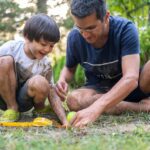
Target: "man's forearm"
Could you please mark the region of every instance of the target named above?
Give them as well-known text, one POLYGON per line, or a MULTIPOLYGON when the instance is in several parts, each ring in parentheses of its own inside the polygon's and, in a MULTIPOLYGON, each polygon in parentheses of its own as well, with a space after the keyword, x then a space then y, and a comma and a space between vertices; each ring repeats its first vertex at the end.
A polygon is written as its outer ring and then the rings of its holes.
POLYGON ((138 84, 137 80, 132 79, 131 77, 131 79, 125 78, 127 79, 122 78, 110 91, 105 94, 104 94, 92 104, 92 107, 95 107, 95 109, 98 109, 100 114, 110 108, 111 108, 120 102, 129 94, 136 88, 138 84))
POLYGON ((60 99, 56 93, 54 88, 52 88, 50 93, 48 97, 50 103, 52 107, 52 108, 58 117, 62 124, 66 124, 67 123, 65 111, 62 105, 62 103, 60 99))
POLYGON ((59 80, 65 80, 66 82, 70 82, 72 79, 73 78, 76 67, 72 68, 68 68, 65 66, 62 71, 60 76, 59 80))

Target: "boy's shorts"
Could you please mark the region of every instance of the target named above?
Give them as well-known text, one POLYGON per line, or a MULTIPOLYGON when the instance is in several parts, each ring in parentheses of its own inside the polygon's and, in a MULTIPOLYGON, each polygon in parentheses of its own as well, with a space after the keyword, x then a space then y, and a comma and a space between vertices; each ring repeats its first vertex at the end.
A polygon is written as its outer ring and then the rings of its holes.
MULTIPOLYGON (((139 86, 125 98, 124 101, 133 102, 139 102, 143 99, 150 97, 150 93, 146 94, 143 92, 142 91, 139 86)), ((93 89, 99 93, 103 93, 101 94, 108 92, 108 89, 106 88, 100 88, 100 86, 96 85, 87 85, 86 87, 86 85, 80 88, 84 88, 93 89)))
MULTIPOLYGON (((23 85, 19 86, 21 85, 18 85, 19 88, 17 89, 16 96, 17 103, 19 107, 19 110, 20 112, 24 112, 30 110, 33 106, 33 98, 32 98, 27 95, 27 87, 28 81, 26 81, 23 85)), ((7 108, 7 106, 2 97, 0 95, 0 109, 6 110, 7 108)), ((18 77, 16 67, 15 60, 14 63, 14 70, 16 74, 16 79, 18 84, 18 77)), ((11 55, 4 55, 6 56, 10 56, 14 59, 11 55)), ((0 57, 2 57, 1 55, 0 57)))
MULTIPOLYGON (((19 107, 19 111, 21 112, 25 112, 29 110, 34 106, 33 99, 34 98, 29 97, 27 94, 27 81, 22 87, 17 90, 17 96, 16 94, 17 103, 19 107)), ((7 108, 6 104, 2 98, 1 96, 0 99, 0 109, 6 110, 7 108)))

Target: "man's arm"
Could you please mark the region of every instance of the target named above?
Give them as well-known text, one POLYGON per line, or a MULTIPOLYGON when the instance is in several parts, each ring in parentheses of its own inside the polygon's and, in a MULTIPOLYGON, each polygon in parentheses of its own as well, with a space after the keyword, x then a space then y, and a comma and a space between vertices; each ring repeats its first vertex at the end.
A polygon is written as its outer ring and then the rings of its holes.
POLYGON ((59 80, 63 80, 67 82, 67 83, 71 81, 74 75, 76 68, 77 67, 69 68, 65 66, 63 67, 65 68, 63 68, 59 78, 59 80))
POLYGON ((101 97, 98 103, 99 103, 99 105, 103 106, 105 110, 114 106, 124 99, 126 97, 138 86, 139 72, 140 59, 138 54, 134 54, 136 55, 128 55, 123 57, 122 60, 122 71, 123 75, 122 77, 115 85, 112 89, 101 97))
POLYGON ((72 79, 75 73, 76 67, 70 68, 66 67, 65 65, 61 73, 58 81, 56 85, 56 91, 59 96, 64 100, 65 100, 67 94, 68 88, 68 84, 72 79))
POLYGON ((79 127, 91 122, 95 121, 104 111, 114 106, 123 100, 128 95, 138 86, 139 70, 140 59, 138 54, 133 54, 135 55, 128 55, 123 57, 122 60, 122 69, 123 75, 121 79, 112 87, 112 89, 105 94, 104 94, 91 105, 89 107, 78 112, 73 122, 72 123, 74 126, 79 127))

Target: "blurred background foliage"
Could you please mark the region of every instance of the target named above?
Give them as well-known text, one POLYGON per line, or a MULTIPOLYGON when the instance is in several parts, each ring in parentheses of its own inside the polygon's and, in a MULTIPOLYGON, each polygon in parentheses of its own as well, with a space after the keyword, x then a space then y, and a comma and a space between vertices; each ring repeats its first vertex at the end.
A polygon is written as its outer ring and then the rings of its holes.
MULTIPOLYGON (((59 43, 55 47, 52 54, 50 56, 52 60, 52 64, 54 69, 54 78, 55 82, 57 81, 62 68, 65 63, 66 38, 70 29, 73 27, 73 21, 70 14, 69 7, 70 0, 14 0, 0 0, 0 45, 4 43, 4 42, 8 40, 15 39, 21 36, 22 31, 25 21, 32 15, 36 13, 45 13, 54 17, 57 23, 59 24, 61 33, 61 39, 59 43), (62 15, 62 9, 64 5, 66 13, 63 17, 62 15), (55 8, 57 13, 51 13, 55 8)), ((111 15, 117 15, 128 18, 134 22, 138 29, 139 33, 141 49, 141 64, 143 64, 150 59, 150 0, 107 0, 108 11, 110 10, 111 15)), ((78 67, 75 77, 72 83, 71 82, 72 87, 77 87, 81 85, 84 81, 84 74, 82 68, 78 67)))

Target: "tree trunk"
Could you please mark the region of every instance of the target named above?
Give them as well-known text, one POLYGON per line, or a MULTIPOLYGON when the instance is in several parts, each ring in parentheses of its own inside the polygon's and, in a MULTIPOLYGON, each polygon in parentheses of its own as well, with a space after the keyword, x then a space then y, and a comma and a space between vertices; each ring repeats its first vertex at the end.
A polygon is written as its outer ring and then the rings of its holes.
POLYGON ((39 13, 43 13, 47 14, 47 0, 37 0, 37 12, 39 13))

